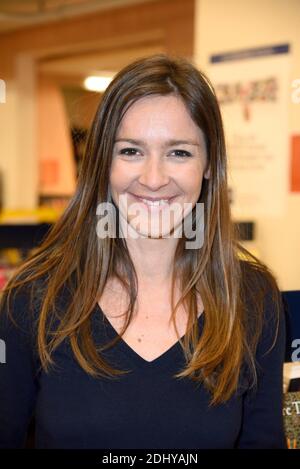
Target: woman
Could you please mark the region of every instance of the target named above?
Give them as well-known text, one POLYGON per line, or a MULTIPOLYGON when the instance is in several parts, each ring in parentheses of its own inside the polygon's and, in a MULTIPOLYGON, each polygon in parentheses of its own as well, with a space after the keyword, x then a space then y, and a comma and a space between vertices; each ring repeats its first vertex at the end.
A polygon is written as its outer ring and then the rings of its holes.
POLYGON ((214 91, 207 78, 185 59, 159 54, 135 61, 119 72, 104 93, 91 128, 75 194, 65 211, 41 246, 19 270, 7 286, 2 305, 0 337, 7 343, 7 363, 1 366, 1 382, 0 447, 18 447, 23 445, 30 417, 35 417, 35 446, 42 448, 286 448, 282 419, 282 370, 285 342, 284 318, 277 283, 268 268, 251 255, 238 243, 230 216, 226 169, 226 155, 221 117, 214 91))

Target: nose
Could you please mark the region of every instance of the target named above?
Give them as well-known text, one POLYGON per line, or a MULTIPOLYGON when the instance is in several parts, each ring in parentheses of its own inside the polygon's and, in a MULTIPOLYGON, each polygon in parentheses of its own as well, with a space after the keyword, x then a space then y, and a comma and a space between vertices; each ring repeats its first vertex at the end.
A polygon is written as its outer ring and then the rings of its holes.
POLYGON ((153 191, 157 190, 161 187, 169 183, 169 177, 166 170, 164 163, 158 155, 152 155, 145 159, 144 165, 142 166, 141 173, 138 180, 142 185, 146 186, 153 191))

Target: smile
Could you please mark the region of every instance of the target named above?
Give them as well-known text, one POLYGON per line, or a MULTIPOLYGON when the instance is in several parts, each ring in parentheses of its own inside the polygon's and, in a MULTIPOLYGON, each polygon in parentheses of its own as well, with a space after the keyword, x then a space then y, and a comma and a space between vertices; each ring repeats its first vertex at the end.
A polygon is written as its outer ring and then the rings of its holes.
POLYGON ((155 198, 146 198, 140 197, 134 194, 130 193, 137 201, 141 202, 149 207, 160 207, 167 206, 169 205, 171 200, 173 200, 176 196, 171 197, 163 199, 155 198))
POLYGON ((168 200, 163 200, 151 201, 147 199, 139 199, 141 200, 146 204, 150 206, 156 206, 167 205, 169 204, 168 200))

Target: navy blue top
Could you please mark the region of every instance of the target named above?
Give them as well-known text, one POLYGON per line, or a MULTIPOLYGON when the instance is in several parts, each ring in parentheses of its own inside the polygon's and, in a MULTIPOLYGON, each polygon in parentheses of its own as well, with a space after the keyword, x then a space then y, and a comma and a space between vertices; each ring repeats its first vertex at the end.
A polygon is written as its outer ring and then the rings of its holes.
MULTIPOLYGON (((209 395, 202 384, 198 386, 189 378, 177 379, 172 376, 182 368, 185 362, 182 348, 179 341, 157 358, 150 362, 142 358, 122 339, 115 346, 104 352, 104 356, 113 366, 132 371, 118 378, 93 378, 81 369, 74 358, 66 341, 57 348, 53 357, 57 366, 48 373, 40 370, 38 357, 35 351, 33 336, 33 321, 29 320, 27 295, 19 293, 13 301, 13 314, 22 328, 16 327, 1 313, 0 338, 6 343, 6 363, 0 363, 0 448, 24 447, 29 421, 35 415, 35 448, 94 448, 167 449, 238 448, 286 448, 282 412, 282 371, 285 347, 285 324, 283 311, 280 320, 279 334, 274 348, 266 354, 274 338, 274 324, 271 320, 273 309, 271 301, 266 302, 265 313, 266 320, 257 351, 258 388, 256 392, 241 387, 227 403, 209 407, 209 395)), ((98 344, 109 341, 118 334, 97 304, 92 315, 92 332, 98 344)), ((198 319, 201 334, 205 320, 205 312, 198 319)))

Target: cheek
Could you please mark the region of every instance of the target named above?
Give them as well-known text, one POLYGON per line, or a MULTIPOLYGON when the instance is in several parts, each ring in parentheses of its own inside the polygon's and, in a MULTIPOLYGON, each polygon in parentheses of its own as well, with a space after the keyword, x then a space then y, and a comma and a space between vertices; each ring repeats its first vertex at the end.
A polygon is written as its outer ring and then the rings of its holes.
POLYGON ((122 165, 117 162, 112 165, 110 173, 110 177, 109 181, 111 188, 113 192, 120 192, 126 188, 130 183, 130 179, 131 179, 129 175, 131 173, 122 165))
POLYGON ((197 199, 200 194, 203 177, 204 172, 202 166, 197 165, 195 166, 191 166, 188 170, 181 174, 181 186, 184 187, 185 192, 191 197, 197 199))

